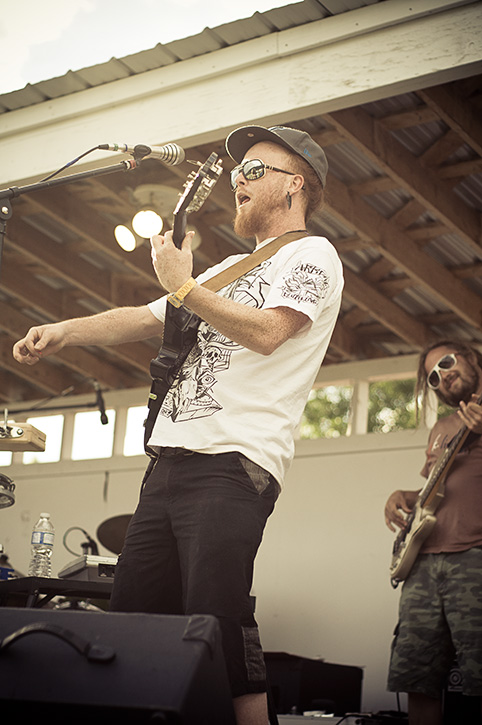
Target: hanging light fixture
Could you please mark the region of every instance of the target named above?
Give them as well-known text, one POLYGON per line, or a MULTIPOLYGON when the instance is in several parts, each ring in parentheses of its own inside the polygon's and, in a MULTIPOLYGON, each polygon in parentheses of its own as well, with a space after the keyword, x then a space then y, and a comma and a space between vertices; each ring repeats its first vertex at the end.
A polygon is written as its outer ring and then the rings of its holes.
MULTIPOLYGON (((130 197, 131 204, 140 210, 132 218, 131 224, 132 230, 126 225, 117 225, 113 231, 118 244, 125 252, 131 252, 143 244, 145 240, 161 232, 164 225, 163 220, 171 217, 179 199, 179 192, 172 187, 159 184, 143 184, 130 191, 130 197)), ((201 237, 197 229, 193 225, 188 225, 186 231, 194 230, 195 234, 192 244, 193 251, 201 245, 201 237)))
POLYGON ((115 237, 119 245, 125 251, 129 252, 133 251, 147 239, 155 235, 160 233, 163 227, 163 220, 157 213, 152 210, 145 209, 136 213, 133 218, 131 223, 135 234, 125 225, 117 225, 114 230, 115 237))
POLYGON ((173 212, 179 197, 178 191, 171 187, 159 184, 143 184, 130 191, 132 205, 136 206, 139 210, 131 220, 132 231, 127 225, 119 225, 114 228, 114 235, 119 245, 124 251, 131 252, 143 244, 145 240, 161 232, 163 227, 163 217, 167 217, 173 212))
POLYGON ((154 210, 146 209, 138 212, 132 219, 132 225, 135 232, 137 234, 141 237, 147 239, 154 235, 159 234, 163 227, 163 220, 154 210))
POLYGON ((119 246, 125 251, 130 252, 135 250, 137 246, 137 242, 136 238, 132 232, 124 225, 117 225, 114 230, 114 235, 119 246))

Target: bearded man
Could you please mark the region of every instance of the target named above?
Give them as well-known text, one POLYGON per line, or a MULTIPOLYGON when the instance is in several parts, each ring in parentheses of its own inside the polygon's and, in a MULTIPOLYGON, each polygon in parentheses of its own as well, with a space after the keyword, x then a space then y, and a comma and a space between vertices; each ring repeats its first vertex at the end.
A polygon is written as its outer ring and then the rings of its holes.
POLYGON ((234 130, 225 141, 228 153, 237 164, 230 175, 236 203, 235 234, 254 239, 258 251, 283 234, 293 231, 291 241, 216 294, 201 284, 245 255, 234 255, 193 279, 192 233, 187 234, 180 250, 172 241, 172 232, 151 238, 153 266, 160 283, 170 294, 141 307, 115 309, 94 316, 35 327, 13 347, 16 361, 30 365, 68 345, 114 344, 137 341, 162 333, 168 304, 183 305, 200 318, 196 342, 167 393, 147 444, 156 453, 146 470, 138 506, 132 518, 116 568, 111 603, 111 610, 171 614, 208 614, 218 617, 237 725, 265 725, 268 721, 266 671, 250 594, 255 556, 294 452, 294 434, 331 337, 340 308, 343 283, 342 265, 334 248, 327 239, 308 234, 305 223, 322 202, 328 165, 323 151, 307 133, 288 127, 247 126, 234 130))
MULTIPOLYGON (((431 345, 420 356, 416 394, 422 393, 422 407, 425 411, 427 391, 433 390, 441 402, 458 410, 449 416, 439 419, 430 433, 422 475, 428 477, 439 459, 464 425, 468 434, 465 443, 456 455, 446 475, 442 501, 435 510, 435 526, 422 545, 402 589, 399 618, 393 641, 388 683, 388 690, 396 692, 408 692, 409 725, 441 725, 443 721, 442 695, 455 655, 461 674, 464 695, 480 699, 482 695, 482 443, 480 435, 482 431, 482 354, 473 347, 451 340, 444 340, 431 345)), ((390 496, 385 507, 385 519, 388 527, 395 532, 394 525, 403 529, 407 526, 406 515, 411 512, 417 502, 419 491, 399 491, 390 496)))

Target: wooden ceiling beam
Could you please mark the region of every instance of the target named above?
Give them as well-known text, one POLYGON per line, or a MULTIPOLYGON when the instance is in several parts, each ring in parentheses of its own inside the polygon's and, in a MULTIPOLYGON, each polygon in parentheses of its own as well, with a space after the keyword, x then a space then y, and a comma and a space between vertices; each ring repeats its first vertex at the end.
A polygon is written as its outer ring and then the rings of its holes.
POLYGON ((452 129, 450 129, 438 139, 425 151, 418 157, 426 166, 433 167, 438 167, 444 163, 446 159, 450 157, 463 145, 463 141, 458 133, 457 133, 452 129))
POLYGON ((421 98, 432 111, 460 136, 462 140, 482 157, 482 126, 480 120, 480 111, 472 106, 468 100, 454 90, 451 83, 417 91, 417 95, 421 98))
POLYGON ((404 230, 404 232, 411 240, 424 244, 438 237, 448 233, 447 226, 437 221, 437 222, 427 222, 404 230))
MULTIPOLYGON (((16 374, 4 370, 0 370, 0 400, 4 407, 8 409, 8 405, 13 401, 18 402, 25 399, 28 400, 33 399, 40 394, 43 395, 45 391, 40 391, 35 385, 31 385, 29 381, 19 378, 16 374)), ((0 346, 2 344, 0 339, 0 346)))
POLYGON ((481 225, 480 214, 457 198, 446 185, 441 182, 436 173, 407 151, 383 125, 364 110, 360 107, 353 109, 346 109, 327 114, 326 118, 379 168, 396 180, 400 187, 406 190, 463 240, 470 248, 480 254, 482 253, 481 238, 481 225))
POLYGON ((344 294, 359 306, 369 312, 371 316, 380 322, 399 337, 418 349, 422 348, 431 340, 433 336, 429 328, 409 314, 362 279, 362 276, 357 274, 345 267, 344 271, 346 284, 344 294))
MULTIPOLYGON (((10 220, 6 240, 6 245, 10 245, 17 250, 27 259, 35 264, 40 263, 45 269, 45 274, 59 277, 99 302, 107 308, 117 305, 112 295, 115 277, 111 270, 98 268, 75 254, 75 248, 60 245, 38 230, 33 228, 18 217, 10 220)), ((126 298, 132 289, 134 294, 139 285, 135 277, 124 277, 126 298)), ((152 299, 159 295, 159 286, 156 279, 152 277, 152 299)))
POLYGON ((455 179, 458 181, 468 176, 482 173, 482 158, 475 158, 470 160, 457 162, 448 165, 440 166, 437 171, 438 175, 443 179, 455 179))
POLYGON ((449 271, 420 249, 415 242, 392 222, 384 218, 369 205, 333 176, 330 181, 330 211, 362 237, 370 239, 395 265, 403 270, 420 285, 428 290, 437 298, 457 312, 460 316, 471 324, 480 327, 482 323, 482 298, 473 292, 449 271))
POLYGON ((102 270, 75 255, 67 246, 63 247, 39 231, 35 229, 17 217, 10 220, 7 232, 6 244, 12 244, 27 258, 36 262, 40 261, 46 270, 46 275, 50 271, 99 301, 106 306, 110 306, 110 271, 102 270))
MULTIPOLYGON (((149 257, 136 250, 131 253, 124 252, 117 243, 114 236, 114 225, 97 212, 94 205, 82 206, 72 190, 58 188, 53 191, 50 190, 36 193, 27 199, 30 209, 46 213, 66 228, 88 241, 93 247, 102 251, 126 268, 126 272, 131 271, 149 281, 153 280, 153 272, 149 257)), ((119 219, 119 223, 125 223, 130 220, 127 212, 123 218, 119 219)))
POLYGON ((384 116, 380 119, 381 123, 389 130, 394 130, 413 127, 437 121, 439 117, 435 111, 430 107, 426 105, 422 105, 413 109, 394 113, 384 116))

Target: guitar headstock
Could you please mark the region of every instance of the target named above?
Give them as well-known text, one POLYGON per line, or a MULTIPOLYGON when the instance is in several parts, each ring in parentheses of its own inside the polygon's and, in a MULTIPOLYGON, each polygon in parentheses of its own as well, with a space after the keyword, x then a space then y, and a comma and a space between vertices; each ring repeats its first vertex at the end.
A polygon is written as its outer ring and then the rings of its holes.
POLYGON ((212 152, 208 158, 203 164, 199 164, 198 170, 190 173, 184 185, 184 191, 181 195, 174 211, 173 238, 174 243, 179 247, 185 235, 186 215, 199 210, 202 206, 214 187, 220 176, 223 170, 221 161, 216 153, 212 152))

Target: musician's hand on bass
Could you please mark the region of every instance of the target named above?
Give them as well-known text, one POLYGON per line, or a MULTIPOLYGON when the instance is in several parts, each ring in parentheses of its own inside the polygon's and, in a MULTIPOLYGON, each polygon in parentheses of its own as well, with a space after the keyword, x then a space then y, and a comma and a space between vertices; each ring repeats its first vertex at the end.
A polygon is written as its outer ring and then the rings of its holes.
POLYGON ((409 514, 415 505, 419 491, 408 491, 396 490, 389 497, 385 505, 385 523, 392 532, 396 532, 395 525, 402 529, 406 527, 406 518, 404 514, 409 514))
POLYGON ((457 411, 459 416, 465 425, 473 432, 477 434, 482 434, 482 406, 477 403, 478 397, 475 393, 467 404, 463 401, 460 401, 460 409, 457 411))

